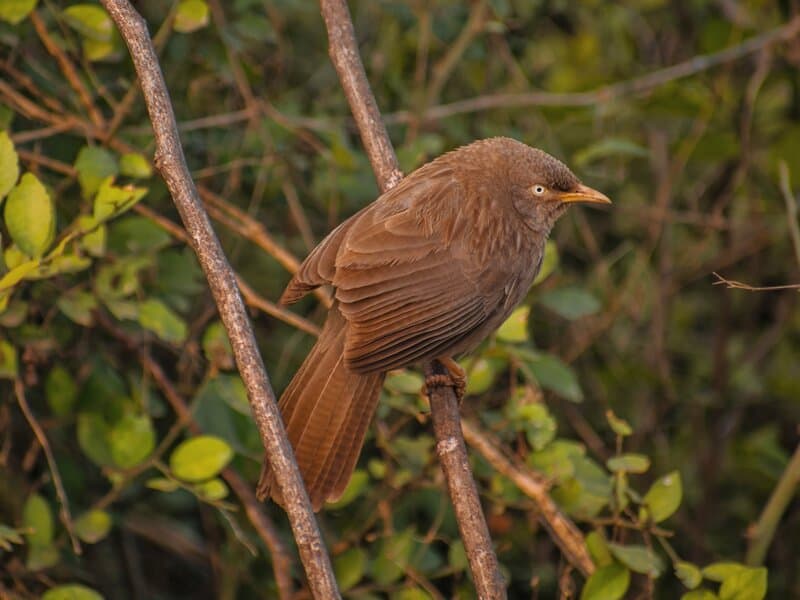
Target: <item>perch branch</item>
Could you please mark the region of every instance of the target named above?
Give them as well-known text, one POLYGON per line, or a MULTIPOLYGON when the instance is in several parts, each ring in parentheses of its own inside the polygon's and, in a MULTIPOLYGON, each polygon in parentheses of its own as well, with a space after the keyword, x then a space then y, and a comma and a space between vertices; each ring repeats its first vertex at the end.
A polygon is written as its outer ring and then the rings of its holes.
POLYGON ((68 535, 74 552, 79 555, 83 552, 75 533, 68 500, 53 453, 44 431, 32 412, 25 396, 24 383, 17 377, 14 382, 14 387, 16 398, 22 412, 25 417, 45 455, 61 509, 59 513, 68 535))
POLYGON ((182 150, 168 92, 145 21, 126 0, 103 0, 103 5, 115 22, 130 51, 153 127, 156 145, 155 162, 171 194, 205 275, 231 343, 238 368, 246 387, 252 412, 282 495, 312 593, 317 598, 338 598, 339 594, 328 556, 289 443, 271 386, 231 268, 223 252, 206 213, 202 208, 198 193, 191 179, 182 150))
MULTIPOLYGON (((440 461, 446 479, 478 595, 481 599, 498 599, 506 597, 505 588, 469 465, 460 425, 459 407, 453 388, 444 386, 432 387, 430 391, 431 409, 440 461)), ((320 0, 329 39, 329 53, 340 79, 381 190, 389 190, 402 179, 402 173, 373 95, 362 64, 349 11, 345 0, 320 0)), ((435 363, 425 365, 426 372, 436 368, 435 363)))

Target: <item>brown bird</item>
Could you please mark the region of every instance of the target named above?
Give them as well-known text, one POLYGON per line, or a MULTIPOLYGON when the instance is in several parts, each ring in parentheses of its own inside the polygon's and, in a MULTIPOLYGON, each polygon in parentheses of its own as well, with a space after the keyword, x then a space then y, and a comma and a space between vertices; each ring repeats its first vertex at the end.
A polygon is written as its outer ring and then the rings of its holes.
MULTIPOLYGON (((290 305, 318 286, 329 284, 334 288, 334 302, 319 338, 278 403, 314 510, 319 510, 324 502, 340 498, 353 471, 387 371, 438 358, 451 373, 454 384, 463 387, 464 375, 452 358, 473 349, 504 321, 526 293, 541 265, 545 242, 554 224, 571 203, 611 203, 605 195, 584 185, 563 163, 544 152, 506 137, 482 140, 450 152, 421 167, 388 192, 334 229, 308 256, 283 292, 281 303, 290 305)), ((259 497, 281 501, 266 459, 258 488, 259 497)))

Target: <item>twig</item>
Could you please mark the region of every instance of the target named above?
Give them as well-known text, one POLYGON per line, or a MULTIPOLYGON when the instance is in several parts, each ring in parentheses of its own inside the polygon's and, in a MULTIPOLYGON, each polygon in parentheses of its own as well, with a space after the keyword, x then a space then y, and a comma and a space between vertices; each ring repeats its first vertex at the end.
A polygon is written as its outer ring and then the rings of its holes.
POLYGON ((775 291, 791 289, 796 289, 800 290, 800 284, 790 284, 771 286, 754 286, 741 282, 724 278, 717 271, 712 273, 717 279, 717 281, 713 282, 712 285, 724 285, 730 289, 740 289, 748 291, 775 291))
POLYGON ((582 534, 572 521, 561 512, 548 493, 549 486, 537 473, 533 472, 509 458, 500 450, 499 444, 477 426, 468 420, 462 420, 461 426, 465 439, 470 446, 481 454, 494 469, 507 477, 526 495, 533 500, 539 513, 540 520, 547 529, 551 537, 563 552, 569 562, 585 576, 591 575, 595 568, 587 548, 582 534))
MULTIPOLYGON (((498 599, 506 597, 504 584, 470 469, 467 455, 461 431, 458 401, 452 388, 444 386, 432 386, 430 390, 431 412, 440 460, 468 558, 478 596, 483 599, 498 599)), ((381 190, 386 191, 395 186, 402 178, 397 159, 380 115, 359 55, 351 18, 345 0, 320 0, 329 39, 329 52, 340 79, 381 190)), ((442 367, 435 361, 424 366, 426 374, 442 367)))
POLYGON ((57 61, 62 72, 70 85, 77 94, 93 125, 99 128, 105 128, 105 119, 94 103, 91 95, 86 88, 72 63, 63 51, 52 38, 37 11, 32 11, 30 17, 33 26, 46 49, 57 61))
POLYGON ((15 395, 20 408, 35 436, 45 455, 61 509, 59 513, 68 535, 74 552, 79 555, 83 552, 74 531, 74 527, 69 507, 69 503, 51 447, 43 429, 36 419, 26 399, 24 385, 21 379, 16 378, 14 382, 15 395))
POLYGON ((683 62, 632 79, 603 86, 591 91, 572 93, 529 92, 514 94, 508 93, 490 94, 433 107, 420 116, 406 110, 388 114, 383 118, 387 124, 406 123, 419 119, 426 121, 434 121, 461 114, 499 108, 518 108, 532 106, 585 107, 606 103, 624 96, 643 94, 673 81, 694 75, 720 65, 737 60, 773 44, 791 39, 800 32, 800 17, 795 17, 783 25, 738 44, 715 53, 697 56, 683 62))
MULTIPOLYGON (((291 561, 288 551, 273 524, 264 513, 251 488, 233 468, 227 467, 221 474, 233 491, 238 496, 253 527, 270 552, 279 593, 281 600, 287 600, 292 597, 293 589, 290 571, 291 561)), ((202 432, 189 406, 177 390, 158 362, 146 351, 142 349, 136 339, 108 318, 101 312, 97 312, 97 321, 106 331, 132 351, 139 351, 140 361, 145 372, 150 375, 175 413, 180 423, 186 423, 191 431, 198 433, 202 432)))
POLYGON ((352 112, 381 191, 385 191, 395 186, 403 177, 393 148, 369 84, 362 64, 348 7, 344 0, 319 0, 329 39, 329 53, 352 112))
POLYGON ((767 552, 781 518, 795 494, 800 483, 800 446, 798 446, 774 489, 757 522, 749 532, 750 542, 745 561, 749 565, 755 566, 763 564, 767 552))
MULTIPOLYGON (((478 597, 482 599, 500 599, 506 597, 505 583, 500 572, 468 460, 462 432, 458 401, 451 387, 438 385, 428 387, 433 425, 437 442, 436 449, 453 505, 461 537, 464 543, 478 597)), ((425 365, 425 376, 447 373, 437 360, 425 365)))
POLYGON ((790 174, 786 160, 781 160, 778 165, 779 169, 779 179, 780 189, 785 201, 787 214, 788 225, 793 245, 798 266, 800 266, 800 222, 798 222, 798 202, 791 188, 790 174))
POLYGON ((280 412, 257 346, 235 278, 201 203, 185 162, 168 93, 144 19, 136 12, 127 0, 103 0, 102 4, 115 22, 129 49, 140 83, 148 112, 153 125, 156 145, 155 162, 164 179, 191 239, 191 243, 205 274, 232 346, 235 359, 247 391, 252 412, 282 495, 312 593, 318 598, 338 598, 339 594, 330 562, 284 428, 280 412))

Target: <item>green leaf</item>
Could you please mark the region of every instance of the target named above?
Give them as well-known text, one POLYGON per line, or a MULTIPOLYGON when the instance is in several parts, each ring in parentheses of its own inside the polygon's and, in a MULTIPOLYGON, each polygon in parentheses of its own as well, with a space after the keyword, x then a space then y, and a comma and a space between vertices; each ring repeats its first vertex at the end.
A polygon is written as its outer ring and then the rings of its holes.
POLYGON ((95 509, 87 512, 77 518, 74 524, 75 532, 81 540, 92 545, 104 539, 108 534, 112 525, 111 517, 107 511, 95 509))
POLYGON ((718 596, 710 591, 705 589, 700 589, 688 592, 682 595, 680 600, 719 600, 718 596))
POLYGON ((631 453, 626 453, 619 456, 612 457, 607 461, 606 465, 609 470, 613 472, 620 472, 633 473, 637 474, 646 472, 650 466, 650 460, 646 455, 631 453))
POLYGON ((103 596, 92 589, 79 584, 68 584, 54 587, 43 594, 41 600, 104 600, 103 596))
MULTIPOLYGON (((109 152, 101 147, 91 146, 85 146, 79 152, 75 161, 74 166, 78 174, 78 179, 82 192, 83 197, 88 200, 94 197, 103 182, 108 178, 117 175, 118 167, 115 157, 109 152)), ((94 7, 101 11, 100 7, 94 7)))
POLYGON ((99 224, 93 216, 83 215, 78 218, 77 223, 79 229, 83 234, 80 240, 81 246, 91 255, 97 257, 105 256, 106 248, 107 228, 105 224, 99 224))
POLYGON ((649 518, 654 523, 659 523, 670 517, 680 506, 682 499, 682 483, 679 471, 673 471, 654 482, 642 500, 643 505, 639 513, 639 520, 643 521, 649 518))
MULTIPOLYGON (((12 25, 17 25, 31 13, 36 6, 38 0, 3 0, 0 3, 0 20, 6 21, 12 25)), ((0 193, 0 198, 3 196, 0 193)))
POLYGON ((526 437, 534 450, 540 450, 547 446, 554 438, 556 433, 557 427, 556 421, 550 413, 546 405, 540 402, 528 403, 518 407, 512 412, 513 418, 518 419, 522 422, 526 437))
POLYGON ((549 309, 567 319, 574 320, 596 313, 600 308, 600 302, 590 293, 584 289, 571 287, 557 289, 545 292, 538 297, 538 300, 549 309))
POLYGON ((225 483, 220 478, 215 478, 196 484, 192 488, 196 495, 205 501, 212 502, 218 501, 227 497, 229 490, 225 483))
POLYGON ((467 373, 467 383, 465 393, 468 395, 476 395, 486 392, 491 386, 495 379, 496 374, 491 361, 484 358, 477 358, 475 359, 469 359, 466 363, 462 365, 467 373))
POLYGON ((361 469, 356 469, 353 473, 341 497, 337 500, 326 504, 327 507, 333 510, 342 508, 352 502, 366 490, 369 482, 369 477, 367 472, 361 469))
MULTIPOLYGON (((15 266, 0 279, 0 290, 8 290, 32 273, 37 269, 40 264, 40 259, 35 259, 23 262, 15 266)), ((10 248, 16 248, 14 245, 10 248)))
POLYGON ((131 208, 148 193, 148 188, 136 187, 131 185, 117 186, 113 184, 114 176, 109 176, 102 180, 97 191, 94 202, 93 209, 93 217, 99 222, 118 216, 131 208))
POLYGON ((594 530, 587 534, 585 538, 585 543, 595 565, 601 567, 609 565, 613 560, 605 538, 600 532, 594 530))
POLYGON ((380 585, 389 585, 402 577, 408 564, 413 547, 414 529, 410 527, 400 532, 383 538, 380 543, 378 552, 371 565, 372 578, 380 585))
POLYGON ((100 6, 92 4, 75 4, 65 9, 62 13, 67 24, 83 36, 101 42, 110 42, 112 38, 113 30, 112 22, 109 16, 100 6))
POLYGON ((117 467, 124 469, 129 469, 139 464, 148 457, 155 447, 156 437, 150 418, 146 415, 125 415, 115 423, 108 433, 108 441, 112 460, 117 467))
POLYGON ((386 376, 385 385, 389 390, 399 394, 403 394, 418 395, 424 384, 424 379, 417 373, 407 370, 392 371, 386 376))
POLYGON ((557 245, 554 241, 548 240, 545 245, 544 255, 540 269, 534 280, 532 285, 536 285, 542 282, 553 273, 558 266, 559 262, 559 257, 557 245))
POLYGON ((25 278, 31 280, 49 278, 60 274, 73 273, 87 269, 92 263, 91 259, 74 254, 60 255, 48 260, 43 260, 38 267, 27 274, 25 278))
POLYGON ((22 520, 23 526, 32 531, 26 535, 29 545, 34 546, 48 546, 53 541, 54 525, 52 513, 48 503, 40 494, 32 494, 27 499, 23 507, 22 520))
POLYGON ((18 362, 16 349, 12 344, 4 340, 0 340, 0 379, 8 379, 12 380, 17 378, 18 373, 18 362))
POLYGON ((33 545, 29 546, 26 562, 26 567, 31 571, 35 571, 48 568, 57 565, 60 560, 60 554, 58 548, 54 543, 44 545, 33 545))
POLYGON ((448 565, 456 571, 465 571, 468 567, 468 558, 465 547, 462 540, 458 539, 451 542, 448 547, 448 565))
POLYGON ((187 326, 184 320, 161 301, 154 298, 150 298, 141 304, 138 316, 138 321, 141 326, 154 333, 164 341, 178 345, 184 342, 188 332, 187 326))
MULTIPOLYGON (((19 176, 19 167, 18 156, 16 152, 12 141, 6 131, 0 131, 0 203, 16 183, 19 176)), ((0 5, 0 20, 2 17, 3 13, 7 3, 3 2, 0 5)), ((15 2, 13 0, 10 3, 12 6, 15 2)))
POLYGON ((608 565, 598 568, 587 580, 580 596, 581 600, 618 600, 624 597, 630 583, 630 571, 616 561, 608 565))
POLYGON ((109 431, 109 427, 103 418, 99 415, 89 412, 83 412, 78 414, 77 423, 77 435, 79 444, 84 453, 96 464, 103 467, 112 465, 113 461, 108 441, 109 431))
POLYGON ((173 26, 176 31, 183 33, 190 33, 207 25, 209 21, 209 9, 205 0, 181 0, 178 5, 173 26))
POLYGON ((609 549, 616 559, 633 571, 653 577, 657 577, 664 571, 664 564, 660 557, 647 547, 639 545, 624 545, 613 543, 608 544, 609 549))
POLYGON ((766 596, 767 588, 767 569, 762 567, 748 567, 734 562, 717 562, 702 568, 702 575, 709 580, 722 582, 719 592, 719 599, 724 600, 760 600, 766 596))
POLYGON ((333 564, 336 580, 339 585, 339 589, 344 592, 350 589, 356 585, 363 579, 367 563, 367 556, 365 551, 358 547, 351 547, 334 559, 333 564))
POLYGON ((683 584, 687 589, 694 589, 698 587, 702 581, 703 577, 699 568, 695 565, 689 562, 683 561, 679 561, 674 564, 675 575, 683 584))
POLYGON ((497 339, 506 342, 516 343, 521 342, 525 342, 529 340, 529 336, 527 327, 530 310, 530 306, 520 306, 514 310, 508 318, 498 329, 496 333, 497 339))
POLYGON ((5 222, 11 237, 22 252, 33 258, 39 258, 46 252, 52 241, 55 231, 55 223, 56 217, 53 204, 47 191, 38 179, 32 173, 25 173, 18 184, 11 190, 6 201, 4 214, 5 222))
POLYGON ((631 427, 627 421, 616 416, 614 412, 610 409, 606 411, 606 419, 612 429, 617 436, 624 437, 632 435, 633 431, 631 427))
POLYGON ((174 475, 180 479, 190 482, 200 482, 214 477, 229 463, 233 456, 233 452, 230 446, 222 439, 211 436, 204 435, 188 439, 181 443, 172 453, 170 459, 170 467, 174 475))
POLYGON ((741 564, 728 561, 720 561, 706 566, 702 570, 703 577, 712 581, 721 582, 728 578, 732 577, 740 571, 743 567, 741 564))
POLYGON ((121 174, 132 178, 147 179, 151 177, 152 173, 152 169, 147 159, 142 154, 136 153, 128 153, 121 156, 119 165, 121 174))
POLYGON ((583 401, 583 394, 576 375, 572 368, 555 356, 550 354, 520 352, 521 349, 515 349, 512 353, 523 359, 524 366, 530 371, 524 373, 532 375, 533 381, 543 388, 548 389, 560 395, 570 401, 578 403, 583 401))
POLYGON ((12 544, 20 545, 24 544, 24 540, 19 530, 0 524, 0 549, 10 552, 14 550, 12 544))
POLYGON ((94 312, 98 306, 97 298, 89 292, 77 289, 67 291, 58 297, 56 304, 61 311, 70 319, 76 323, 84 327, 91 327, 94 323, 94 312))
POLYGON ((211 323, 206 329, 202 338, 202 346, 205 357, 215 368, 229 370, 234 368, 234 359, 231 345, 224 327, 220 321, 216 320, 211 323))
POLYGON ((148 488, 164 492, 171 492, 180 489, 180 485, 177 481, 163 477, 157 477, 147 480, 146 485, 148 488))
POLYGON ((83 55, 90 61, 99 61, 111 56, 118 50, 119 44, 116 37, 112 35, 112 41, 101 41, 84 37, 81 44, 83 55))
POLYGON ((77 386, 72 376, 68 370, 60 365, 56 365, 49 372, 45 381, 45 390, 47 402, 52 412, 59 417, 63 417, 71 413, 77 398, 77 386))

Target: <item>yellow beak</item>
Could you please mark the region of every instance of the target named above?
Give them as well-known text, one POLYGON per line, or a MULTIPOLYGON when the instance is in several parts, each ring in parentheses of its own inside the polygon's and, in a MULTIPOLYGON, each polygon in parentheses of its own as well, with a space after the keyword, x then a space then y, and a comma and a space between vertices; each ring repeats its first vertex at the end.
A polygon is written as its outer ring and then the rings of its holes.
POLYGON ((611 204, 611 200, 604 194, 580 183, 575 190, 559 194, 558 199, 564 203, 584 203, 607 204, 611 204))

